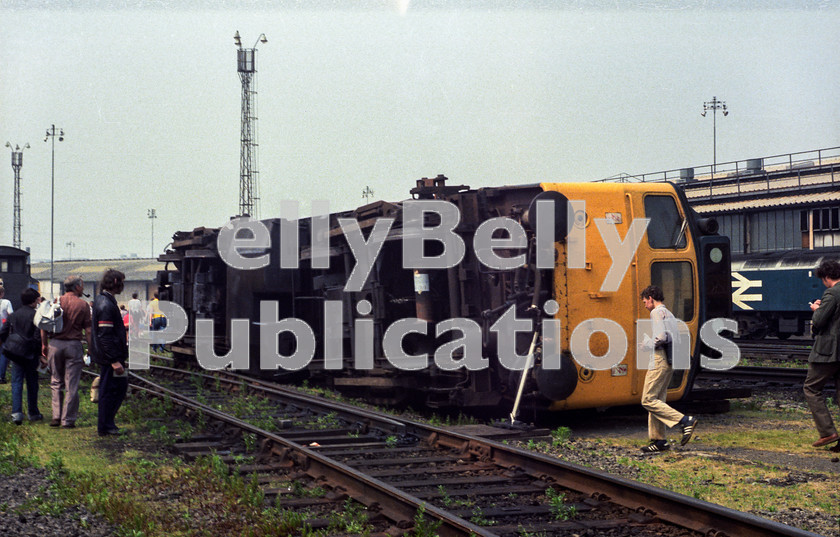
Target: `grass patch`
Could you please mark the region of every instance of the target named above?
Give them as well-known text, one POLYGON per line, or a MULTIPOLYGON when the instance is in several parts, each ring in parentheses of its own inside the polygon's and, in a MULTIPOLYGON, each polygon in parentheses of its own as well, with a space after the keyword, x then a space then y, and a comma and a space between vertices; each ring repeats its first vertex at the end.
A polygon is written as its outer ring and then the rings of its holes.
POLYGON ((730 447, 789 453, 813 454, 814 450, 810 445, 815 436, 812 425, 808 428, 804 423, 802 428, 786 430, 774 429, 764 430, 707 432, 701 435, 703 443, 724 447, 730 447))
POLYGON ((440 416, 434 412, 429 418, 419 420, 424 421, 430 425, 441 427, 469 425, 480 424, 479 420, 472 416, 459 412, 457 416, 446 414, 440 416))
POLYGON ((776 406, 778 402, 771 399, 766 399, 759 397, 752 397, 744 400, 732 400, 729 416, 738 416, 751 419, 767 419, 775 421, 795 420, 804 419, 810 420, 812 416, 804 404, 794 405, 783 407, 776 406))
MULTIPOLYGON (((59 514, 72 507, 82 505, 114 525, 116 537, 222 536, 233 535, 252 537, 298 535, 317 537, 341 533, 368 534, 372 531, 365 508, 351 502, 329 517, 329 528, 314 531, 306 521, 325 517, 323 513, 295 512, 267 502, 256 478, 230 471, 218 456, 205 457, 190 463, 169 455, 166 449, 177 434, 193 434, 193 425, 175 418, 172 405, 166 402, 129 395, 116 419, 125 434, 119 437, 100 438, 96 433, 97 408, 88 398, 90 380, 83 377, 79 419, 74 430, 48 427, 50 391, 43 378, 38 401, 47 420, 18 426, 6 421, 0 422, 0 475, 13 475, 28 466, 45 467, 49 472, 50 490, 29 500, 23 508, 37 510, 43 514, 59 514)), ((4 384, 0 389, 0 406, 10 405, 10 388, 4 384)), ((326 492, 319 488, 311 491, 297 484, 301 496, 322 496, 326 492)), ((243 401, 242 414, 260 409, 243 401)))
POLYGON ((719 461, 710 461, 696 457, 670 457, 659 467, 662 481, 650 483, 660 485, 667 482, 667 488, 683 494, 743 511, 760 510, 773 512, 784 507, 795 507, 811 510, 817 509, 829 512, 836 512, 836 485, 833 479, 791 483, 789 470, 756 465, 749 465, 719 461))
MULTIPOLYGON (((782 467, 762 461, 786 461, 788 457, 826 457, 826 453, 813 449, 810 444, 816 437, 812 419, 805 406, 791 401, 777 406, 775 401, 757 402, 752 400, 733 402, 733 411, 719 417, 704 418, 689 449, 672 451, 648 457, 639 454, 638 449, 644 442, 645 433, 644 422, 639 420, 639 433, 611 436, 609 440, 576 436, 576 440, 568 440, 565 431, 553 430, 551 444, 543 442, 521 442, 522 447, 575 461, 579 457, 580 464, 602 468, 641 482, 742 511, 771 513, 789 510, 822 512, 834 517, 840 517, 835 474, 826 470, 827 476, 810 470, 782 467), (615 462, 627 470, 615 470, 615 462)), ((672 443, 679 444, 679 428, 669 430, 672 443)))
MULTIPOLYGON (((4 419, 0 424, 0 476, 12 475, 24 468, 38 464, 37 458, 32 456, 25 447, 29 445, 32 433, 29 427, 20 427, 4 419)), ((0 393, 0 408, 10 408, 11 404, 10 389, 3 389, 0 393)))
MULTIPOLYGON (((654 457, 620 456, 615 459, 619 464, 639 470, 634 474, 634 480, 742 511, 760 510, 772 512, 789 508, 809 510, 819 510, 829 513, 838 513, 836 480, 805 472, 799 473, 804 479, 791 479, 792 471, 757 461, 719 459, 688 453, 671 452, 654 457)), ((753 440, 759 438, 768 439, 783 438, 785 446, 793 442, 790 431, 752 431, 740 434, 746 438, 741 442, 746 447, 753 447, 753 440)), ((629 440, 617 442, 634 452, 638 449, 637 443, 629 440)), ((714 442, 709 434, 705 434, 704 441, 714 442)), ((730 433, 722 434, 717 438, 729 438, 730 433)), ((814 452, 803 448, 802 452, 814 452)))

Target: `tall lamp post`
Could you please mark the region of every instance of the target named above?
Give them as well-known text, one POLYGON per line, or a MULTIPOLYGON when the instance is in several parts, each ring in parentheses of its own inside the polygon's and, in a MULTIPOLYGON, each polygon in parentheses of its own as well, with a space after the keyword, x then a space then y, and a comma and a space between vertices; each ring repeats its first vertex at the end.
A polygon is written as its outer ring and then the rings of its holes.
POLYGON ((51 139, 52 143, 51 176, 51 220, 50 243, 50 299, 54 299, 54 208, 55 176, 54 172, 55 166, 55 139, 57 135, 59 141, 63 141, 65 136, 62 128, 56 128, 54 124, 47 128, 44 143, 51 139))
POLYGON ((154 221, 157 217, 156 214, 156 210, 153 208, 147 210, 147 216, 151 221, 151 257, 154 258, 154 221))
MULTIPOLYGON (((22 157, 24 149, 31 148, 27 142, 22 149, 19 145, 15 145, 11 153, 11 163, 14 173, 14 194, 13 217, 13 245, 16 249, 21 247, 21 215, 20 192, 20 171, 22 167, 22 157)), ((5 146, 12 149, 12 144, 7 141, 5 146)))
POLYGON ((717 100, 716 96, 713 96, 712 101, 704 102, 702 116, 706 116, 707 111, 711 110, 713 113, 713 158, 712 179, 716 171, 716 114, 717 110, 722 110, 723 115, 727 116, 729 112, 728 111, 725 102, 717 100))
POLYGON ((72 261, 72 249, 75 245, 74 241, 69 241, 64 244, 68 247, 69 254, 68 252, 68 260, 72 261))

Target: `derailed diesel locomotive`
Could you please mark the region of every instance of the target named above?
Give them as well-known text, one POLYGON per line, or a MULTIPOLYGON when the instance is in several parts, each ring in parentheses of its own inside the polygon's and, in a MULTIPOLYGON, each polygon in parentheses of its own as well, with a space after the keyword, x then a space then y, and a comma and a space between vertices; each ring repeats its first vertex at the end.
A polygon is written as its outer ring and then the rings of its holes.
POLYGON ((667 398, 674 401, 687 395, 700 362, 699 329, 707 319, 731 317, 729 238, 716 234, 716 222, 694 214, 681 191, 668 183, 551 183, 473 189, 446 184, 446 177, 419 180, 410 200, 397 203, 374 202, 350 211, 294 220, 270 219, 244 226, 234 225, 175 233, 171 248, 158 259, 168 265, 159 275, 160 298, 183 306, 189 321, 185 336, 170 346, 177 359, 197 359, 197 342, 209 342, 215 356, 247 357, 250 373, 293 381, 310 380, 379 403, 407 402, 433 407, 493 407, 508 409, 520 390, 528 406, 556 410, 639 404, 646 370, 636 367, 637 323, 649 317, 638 296, 651 283, 663 288, 668 306, 690 332, 690 369, 676 371, 667 398), (589 367, 583 356, 611 358, 609 368, 589 367), (294 367, 278 368, 272 358, 294 357, 294 367), (521 383, 526 355, 535 361, 521 383))

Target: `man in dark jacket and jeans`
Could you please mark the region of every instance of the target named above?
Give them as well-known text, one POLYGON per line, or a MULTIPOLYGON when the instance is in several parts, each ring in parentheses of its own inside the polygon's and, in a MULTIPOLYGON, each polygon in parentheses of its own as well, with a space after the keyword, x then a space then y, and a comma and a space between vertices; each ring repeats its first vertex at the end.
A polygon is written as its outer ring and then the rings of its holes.
POLYGON ((47 361, 46 357, 41 354, 41 335, 34 323, 35 311, 40 295, 35 289, 27 288, 21 294, 22 307, 14 311, 0 329, 0 341, 6 342, 11 334, 19 334, 29 347, 24 356, 18 356, 12 363, 12 419, 16 425, 22 425, 23 415, 22 392, 25 384, 27 392, 27 403, 30 422, 44 419, 38 408, 38 374, 39 358, 41 365, 46 365, 47 361))
POLYGON ((128 351, 125 326, 115 296, 123 291, 125 275, 116 269, 106 269, 100 283, 101 293, 94 299, 92 315, 93 334, 90 353, 92 360, 100 364, 99 406, 98 415, 98 434, 102 436, 119 434, 119 429, 113 421, 126 395, 128 383, 126 364, 128 351))

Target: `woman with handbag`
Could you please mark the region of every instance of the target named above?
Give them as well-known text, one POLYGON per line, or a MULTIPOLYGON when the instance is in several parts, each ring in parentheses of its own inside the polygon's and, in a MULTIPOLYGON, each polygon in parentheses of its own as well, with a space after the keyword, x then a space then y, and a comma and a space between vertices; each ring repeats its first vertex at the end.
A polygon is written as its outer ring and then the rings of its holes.
POLYGON ((0 329, 0 339, 4 344, 4 353, 12 363, 11 386, 12 390, 12 419, 16 425, 21 425, 23 420, 22 399, 24 380, 26 384, 29 420, 38 421, 44 419, 37 406, 38 392, 38 372, 39 362, 44 366, 48 361, 41 353, 41 334, 34 323, 35 309, 40 298, 38 291, 27 288, 21 294, 22 307, 12 313, 0 329))

